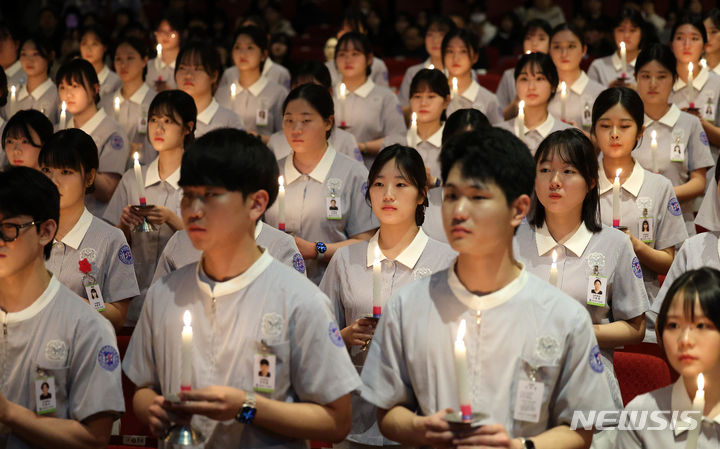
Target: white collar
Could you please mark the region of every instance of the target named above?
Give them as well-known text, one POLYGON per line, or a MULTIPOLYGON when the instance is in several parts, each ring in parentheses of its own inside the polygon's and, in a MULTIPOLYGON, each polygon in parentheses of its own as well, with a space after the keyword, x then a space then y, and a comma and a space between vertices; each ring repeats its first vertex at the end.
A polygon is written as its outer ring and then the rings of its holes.
POLYGON ((368 77, 366 82, 355 90, 353 93, 363 98, 366 98, 369 94, 375 85, 371 78, 368 77))
MULTIPOLYGON (((146 95, 149 90, 149 86, 145 83, 142 83, 140 87, 136 91, 128 100, 136 104, 141 105, 146 95)), ((122 94, 122 86, 115 93, 114 98, 119 98, 122 104, 125 100, 122 94)))
MULTIPOLYGON (((321 183, 324 183, 330 169, 337 153, 329 142, 325 153, 314 169, 307 175, 321 183)), ((302 175, 294 166, 293 161, 293 153, 292 153, 286 157, 284 170, 285 180, 288 185, 292 183, 302 175)))
POLYGON ((716 68, 713 68, 713 72, 719 74, 720 74, 720 64, 719 64, 714 67, 716 68))
MULTIPOLYGON (((699 91, 703 88, 709 76, 709 71, 706 67, 702 67, 696 78, 693 78, 693 87, 699 91)), ((678 77, 673 87, 673 91, 677 91, 685 87, 686 83, 678 77)))
POLYGON ((61 284, 56 277, 52 275, 47 287, 37 299, 28 307, 18 312, 7 313, 0 310, 0 317, 4 316, 7 323, 14 323, 24 321, 32 318, 44 309, 52 300, 56 295, 60 288, 61 284))
POLYGON ((261 74, 261 78, 265 76, 270 70, 274 63, 270 57, 268 57, 264 62, 263 69, 261 74))
MULTIPOLYGON (((631 174, 621 186, 621 187, 630 193, 635 197, 637 197, 644 180, 644 170, 636 160, 631 174)), ((603 163, 599 163, 599 183, 598 188, 600 196, 612 188, 612 184, 607 177, 604 171, 603 163)))
POLYGON ((97 74, 100 84, 104 83, 108 76, 110 72, 110 69, 105 65, 103 65, 103 67, 99 73, 97 74))
POLYGON ((92 222, 93 215, 85 208, 84 208, 83 212, 78 220, 70 231, 62 238, 61 242, 66 245, 76 250, 79 248, 92 222))
POLYGON ((23 99, 29 95, 35 100, 39 100, 53 85, 52 79, 48 78, 38 86, 37 86, 33 92, 29 93, 27 89, 27 82, 22 86, 17 96, 17 100, 19 101, 23 99))
POLYGON ((552 249, 558 246, 563 246, 573 252, 577 257, 581 257, 592 237, 593 233, 589 231, 583 222, 572 236, 565 243, 561 245, 555 241, 548 231, 546 222, 541 228, 535 228, 535 239, 539 256, 544 256, 552 249))
MULTIPOLYGON (((98 126, 105 118, 107 116, 103 108, 99 108, 95 114, 82 126, 79 128, 89 135, 93 135, 92 134, 98 126)), ((71 117, 68 123, 69 128, 75 127, 74 122, 74 117, 71 117)))
MULTIPOLYGON (((423 232, 422 228, 419 228, 418 232, 411 243, 395 258, 395 261, 400 263, 410 269, 413 269, 423 252, 430 238, 423 232)), ((368 242, 366 259, 367 267, 371 267, 375 259, 375 249, 378 245, 379 229, 368 242)), ((380 257, 380 261, 387 259, 387 258, 378 247, 380 257)))
MULTIPOLYGON (((443 122, 440 127, 438 131, 437 131, 426 140, 426 141, 439 149, 442 145, 442 134, 444 129, 445 123, 443 122)), ((415 131, 412 127, 408 129, 407 137, 408 135, 408 142, 412 141, 411 137, 415 139, 414 141, 419 143, 421 140, 418 135, 416 129, 415 131)))
MULTIPOLYGON (((615 70, 618 71, 622 70, 622 62, 618 53, 618 51, 617 51, 612 54, 611 61, 615 70)), ((635 59, 631 61, 628 61, 628 65, 634 68, 636 63, 636 59, 635 59)))
POLYGON ((197 119, 206 125, 209 124, 212 119, 219 108, 219 103, 213 98, 208 106, 201 112, 197 114, 197 119))
POLYGON ((254 232, 254 237, 257 241, 258 236, 261 234, 263 228, 263 224, 262 220, 259 220, 256 222, 256 226, 254 232))
POLYGON ((527 282, 528 278, 524 265, 521 264, 522 269, 519 275, 504 287, 496 291, 483 296, 479 296, 471 292, 464 286, 455 273, 456 260, 449 269, 448 282, 450 289, 460 302, 472 309, 478 311, 491 309, 506 302, 514 296, 524 288, 527 282))
MULTIPOLYGON (((674 411, 692 411, 693 409, 692 402, 687 392, 682 376, 680 376, 677 381, 673 384, 671 396, 671 409, 674 411)), ((689 429, 689 428, 693 423, 678 419, 674 429, 674 435, 677 436, 689 429)), ((711 419, 703 415, 703 419, 715 422, 716 423, 720 423, 720 414, 711 420, 711 419)))
MULTIPOLYGON (((198 285, 201 291, 208 296, 215 298, 231 294, 241 290, 249 285, 262 274, 265 269, 272 263, 273 259, 267 250, 262 250, 262 255, 247 269, 241 274, 236 277, 224 282, 216 282, 211 290, 210 285, 201 279, 202 263, 202 259, 197 265, 196 277, 198 285)), ((203 276, 208 276, 203 272, 203 276)))
POLYGON ((247 90, 254 96, 258 96, 262 91, 268 83, 269 79, 261 75, 258 80, 246 89, 245 89, 237 83, 236 87, 238 88, 238 93, 247 90))
POLYGON ((474 80, 473 79, 470 85, 461 95, 461 97, 465 98, 473 103, 477 97, 480 90, 480 85, 474 80))
POLYGON ((21 68, 21 64, 19 60, 18 58, 18 60, 6 69, 5 68, 5 73, 7 77, 10 77, 16 74, 21 68))
POLYGON ((170 64, 165 64, 160 56, 155 58, 156 62, 156 67, 159 71, 167 67, 175 68, 175 60, 171 60, 170 64))
POLYGON ((588 76, 585 72, 581 70, 581 74, 570 87, 570 90, 574 92, 578 95, 582 95, 582 94, 590 80, 588 76))
POLYGON ((551 113, 548 112, 546 120, 541 124, 533 129, 528 129, 523 122, 522 126, 523 124, 524 135, 534 130, 538 132, 541 136, 541 137, 545 138, 549 135, 553 128, 555 123, 555 120, 551 113))
MULTIPOLYGON (((681 110, 673 103, 667 113, 657 121, 671 128, 674 127, 677 121, 681 114, 681 110)), ((645 114, 644 125, 646 128, 655 121, 645 114)))
MULTIPOLYGON (((161 183, 162 181, 159 174, 159 159, 157 156, 148 166, 145 177, 145 187, 151 186, 157 183, 161 183)), ((175 190, 179 190, 180 167, 178 167, 165 181, 172 186, 175 190)))

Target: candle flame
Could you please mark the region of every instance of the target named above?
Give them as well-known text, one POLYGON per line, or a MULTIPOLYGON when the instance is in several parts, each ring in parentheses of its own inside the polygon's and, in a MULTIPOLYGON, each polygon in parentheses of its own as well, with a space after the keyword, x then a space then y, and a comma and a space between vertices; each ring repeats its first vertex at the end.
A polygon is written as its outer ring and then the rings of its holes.
POLYGON ((345 99, 347 91, 347 89, 345 83, 341 83, 339 87, 339 95, 341 99, 345 99))
POLYGON ((457 337, 456 340, 456 344, 459 343, 464 344, 464 338, 466 331, 466 322, 463 318, 460 323, 458 329, 457 337))
POLYGON ((707 62, 705 58, 702 58, 700 61, 700 65, 702 68, 706 68, 707 66, 707 62))
POLYGON ((119 109, 120 105, 120 97, 118 96, 117 95, 114 99, 114 105, 115 109, 119 109))
POLYGON ((436 69, 435 68, 434 64, 430 64, 428 67, 428 69, 432 70, 436 69))
POLYGON ((703 392, 704 390, 704 376, 701 372, 698 376, 697 381, 697 391, 699 392, 703 392))
POLYGON ((457 91, 458 87, 458 81, 456 77, 453 77, 452 81, 452 85, 453 91, 457 91))
POLYGON ((284 176, 280 175, 278 178, 279 187, 281 191, 284 191, 284 176))
POLYGON ((67 105, 66 101, 63 101, 61 105, 61 110, 63 113, 66 112, 67 105))
POLYGON ((522 100, 519 103, 519 115, 523 115, 524 114, 524 110, 525 102, 526 101, 522 100))
POLYGON ((237 91, 237 87, 235 83, 232 83, 230 87, 231 93, 231 94, 233 97, 235 96, 237 91))
POLYGON ((556 250, 553 250, 552 257, 552 262, 554 265, 557 261, 557 254, 556 250))
POLYGON ((651 133, 651 138, 654 142, 655 141, 657 137, 657 133, 656 130, 652 130, 651 133))
POLYGON ((528 50, 524 53, 527 54, 531 54, 532 53, 531 50, 528 50))
POLYGON ((191 314, 189 310, 186 310, 184 313, 183 320, 184 324, 186 327, 190 327, 191 325, 191 314))
POLYGON ((136 151, 133 155, 133 156, 135 163, 139 163, 139 153, 137 152, 136 151))
POLYGON ((11 86, 10 90, 12 95, 14 96, 16 93, 16 87, 15 85, 11 85, 11 86))
POLYGON ((416 112, 412 112, 411 118, 412 126, 415 126, 417 123, 417 116, 416 112))
POLYGON ((565 81, 562 81, 561 84, 561 95, 564 96, 566 95, 567 91, 567 86, 565 81))
POLYGON ((621 41, 620 44, 620 49, 621 51, 625 51, 626 49, 626 45, 624 41, 621 41))
POLYGON ((616 174, 616 178, 620 178, 619 177, 622 171, 622 169, 617 169, 616 174))
POLYGON ((159 42, 156 47, 156 51, 158 56, 161 56, 162 52, 162 46, 159 42))
POLYGON ((690 75, 692 75, 694 66, 692 62, 689 62, 688 65, 688 71, 690 75))

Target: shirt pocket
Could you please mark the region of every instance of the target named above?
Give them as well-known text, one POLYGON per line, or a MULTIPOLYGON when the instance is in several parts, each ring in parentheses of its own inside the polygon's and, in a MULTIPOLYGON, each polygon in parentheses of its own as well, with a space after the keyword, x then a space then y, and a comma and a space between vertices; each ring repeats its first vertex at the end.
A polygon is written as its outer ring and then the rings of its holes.
POLYGON ((285 400, 287 391, 291 388, 291 353, 290 340, 265 340, 261 346, 261 352, 275 356, 275 372, 271 374, 275 375, 274 392, 269 395, 272 399, 285 400))
POLYGON ((54 396, 56 405, 54 412, 43 414, 43 416, 49 416, 65 418, 67 414, 68 392, 68 383, 70 366, 64 361, 51 361, 44 357, 39 357, 37 361, 33 364, 34 369, 30 374, 30 388, 33 399, 31 409, 32 411, 37 412, 37 403, 40 393, 35 384, 40 380, 52 377, 54 381, 54 396))
POLYGON ((547 429, 547 423, 552 421, 550 408, 552 404, 556 386, 561 368, 557 355, 556 360, 543 360, 536 353, 522 355, 519 360, 517 371, 511 391, 510 399, 512 406, 510 412, 514 425, 514 435, 520 435, 529 436, 537 434, 547 429), (528 399, 523 400, 523 404, 518 403, 519 393, 524 386, 535 381, 542 385, 542 394, 537 421, 520 419, 515 418, 517 407, 528 411, 528 399))

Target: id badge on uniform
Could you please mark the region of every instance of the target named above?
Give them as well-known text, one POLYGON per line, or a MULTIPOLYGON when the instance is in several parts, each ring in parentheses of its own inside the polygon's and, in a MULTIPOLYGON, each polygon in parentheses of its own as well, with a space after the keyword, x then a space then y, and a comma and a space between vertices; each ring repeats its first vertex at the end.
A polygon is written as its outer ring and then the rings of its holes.
POLYGON ((582 118, 582 126, 584 130, 588 131, 591 129, 592 125, 592 109, 589 103, 590 102, 586 102, 584 106, 584 108, 582 118))
POLYGON ((713 101, 714 94, 711 92, 708 98, 706 103, 702 109, 701 113, 703 118, 711 122, 715 123, 715 111, 713 101))
POLYGON ((601 307, 605 307, 607 304, 606 298, 607 288, 606 282, 607 278, 603 276, 600 276, 594 273, 589 276, 588 281, 588 291, 586 301, 588 305, 601 307))
POLYGON ((40 415, 52 413, 56 411, 56 396, 55 381, 53 376, 48 375, 43 370, 38 368, 38 374, 35 380, 36 413, 40 415))
POLYGON ((673 162, 684 162, 685 158, 685 144, 682 140, 682 134, 673 134, 670 146, 670 160, 673 162))
MULTIPOLYGON (((640 216, 638 224, 638 238, 642 241, 647 244, 651 244, 654 239, 653 232, 654 226, 654 218, 647 216, 640 216)), ((646 213, 642 215, 647 215, 646 213)), ((646 210, 643 212, 647 212, 646 210)))
POLYGON ((146 112, 143 112, 138 120, 138 126, 137 130, 139 135, 145 135, 147 132, 147 116, 146 112))
POLYGON ((521 380, 518 384, 516 398, 515 397, 514 420, 538 423, 540 418, 540 413, 542 405, 544 390, 545 387, 543 383, 534 381, 521 380))
POLYGON ((263 127, 268 126, 269 120, 269 112, 266 106, 264 101, 261 101, 259 106, 256 112, 256 126, 263 127))
POLYGON ((86 291, 87 297, 90 303, 96 311, 100 312, 105 310, 105 306, 100 287, 94 276, 91 274, 93 267, 91 262, 86 258, 79 261, 79 270, 83 273, 82 284, 86 291))
POLYGON ((276 365, 276 356, 265 351, 254 354, 253 375, 253 387, 254 391, 271 394, 275 391, 276 365))
POLYGON ((326 200, 327 219, 332 220, 342 220, 341 205, 341 200, 337 197, 332 196, 325 199, 326 200))

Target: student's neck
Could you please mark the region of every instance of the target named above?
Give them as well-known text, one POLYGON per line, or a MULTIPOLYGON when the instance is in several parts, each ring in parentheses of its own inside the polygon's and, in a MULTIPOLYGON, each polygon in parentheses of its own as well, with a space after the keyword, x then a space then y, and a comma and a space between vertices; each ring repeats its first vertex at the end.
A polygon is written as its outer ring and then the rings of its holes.
POLYGON ((261 75, 259 68, 254 70, 239 70, 239 74, 238 81, 241 87, 245 89, 251 86, 259 80, 261 75))
POLYGON ((80 128, 92 118, 98 111, 97 107, 93 104, 82 111, 76 115, 73 115, 73 118, 75 127, 80 128))
POLYGON ((562 244, 570 238, 578 229, 582 225, 581 210, 581 205, 579 210, 558 214, 549 213, 546 208, 546 214, 545 221, 549 233, 557 243, 562 244))
POLYGON ((121 95, 126 99, 128 99, 139 90, 143 83, 142 77, 138 77, 135 79, 129 80, 126 82, 124 82, 121 88, 121 95))
POLYGON ((526 106, 524 112, 525 114, 524 121, 526 128, 532 130, 539 126, 547 120, 548 114, 547 107, 547 103, 542 105, 534 106, 526 106))
POLYGON ((572 70, 566 71, 558 71, 558 74, 560 82, 564 81, 567 86, 568 91, 572 85, 579 79, 582 74, 582 70, 578 67, 578 68, 572 70))
POLYGON ((717 67, 720 62, 720 52, 710 53, 706 52, 705 56, 707 63, 708 68, 712 70, 717 67))
POLYGON ((159 152, 158 161, 158 170, 160 178, 164 180, 177 171, 180 166, 184 151, 183 147, 179 147, 174 149, 170 149, 159 152))
POLYGON ((83 199, 67 208, 61 209, 57 232, 55 238, 59 242, 69 233, 79 220, 83 213, 85 208, 83 199))
POLYGON ((303 174, 308 174, 314 170, 317 165, 324 156, 329 145, 326 142, 325 145, 322 149, 298 153, 293 151, 293 164, 298 171, 303 174))
POLYGON ((167 49, 163 48, 162 56, 161 58, 162 62, 166 65, 170 65, 172 62, 176 60, 177 56, 179 53, 180 48, 178 47, 174 49, 167 49))
POLYGON ((409 246, 417 235, 419 229, 412 216, 411 222, 400 223, 391 225, 385 225, 381 224, 378 239, 378 244, 384 255, 389 259, 394 260, 409 246))
MULTIPOLYGON (((688 64, 682 63, 677 63, 677 70, 679 78, 686 83, 687 83, 689 72, 688 68, 688 64)), ((693 74, 694 78, 697 77, 701 69, 698 61, 693 61, 693 74)))
POLYGON ((365 84, 368 78, 364 75, 353 77, 354 78, 343 77, 342 83, 345 83, 346 87, 348 91, 353 92, 358 88, 365 84))
POLYGON ((602 162, 605 175, 610 182, 614 182, 615 175, 618 169, 622 169, 620 176, 620 181, 621 185, 631 176, 635 163, 630 154, 617 158, 610 158, 603 154, 602 162))
MULTIPOLYGON (((457 77, 458 81, 458 92, 462 95, 471 85, 473 81, 472 79, 471 72, 466 73, 461 75, 457 77)), ((452 77, 450 77, 450 86, 452 90, 452 77)))
POLYGON ((194 97, 198 114, 202 113, 211 103, 213 98, 211 93, 201 94, 200 96, 194 97))
POLYGON ((33 76, 28 76, 27 81, 27 89, 28 93, 32 93, 34 90, 48 79, 47 73, 43 73, 33 76))
POLYGON ((426 141, 436 133, 442 126, 442 123, 439 118, 438 120, 434 121, 419 123, 417 125, 417 133, 419 137, 422 141, 426 141))
POLYGON ((462 253, 458 256, 456 265, 454 267, 455 272, 465 288, 472 292, 485 294, 494 292, 504 287, 518 277, 521 271, 521 266, 514 258, 512 254, 512 245, 509 241, 503 248, 489 256, 477 256, 472 254, 462 253))
POLYGON ((102 70, 104 68, 104 64, 102 59, 97 62, 93 63, 92 62, 93 67, 98 75, 102 70))
MULTIPOLYGON (((705 382, 704 387, 705 407, 703 412, 703 416, 713 419, 720 414, 720 373, 715 373, 711 370, 710 372, 704 372, 704 378, 705 382)), ((687 393, 691 400, 695 397, 697 389, 697 378, 694 376, 683 376, 682 379, 687 393)))
POLYGON ((13 313, 21 311, 29 307, 38 299, 48 286, 51 276, 45 267, 45 265, 42 255, 38 255, 34 261, 19 271, 13 274, 0 279, 0 308, 7 313, 13 313))
POLYGON ((658 120, 664 116, 670 109, 671 105, 667 103, 660 103, 656 104, 644 104, 644 108, 645 114, 653 120, 658 120))
POLYGON ((252 228, 244 238, 230 239, 215 249, 204 251, 202 257, 202 267, 206 275, 216 282, 224 282, 234 278, 242 274, 258 260, 262 254, 255 241, 254 236, 254 223, 252 228))

